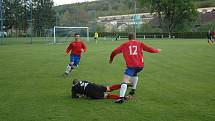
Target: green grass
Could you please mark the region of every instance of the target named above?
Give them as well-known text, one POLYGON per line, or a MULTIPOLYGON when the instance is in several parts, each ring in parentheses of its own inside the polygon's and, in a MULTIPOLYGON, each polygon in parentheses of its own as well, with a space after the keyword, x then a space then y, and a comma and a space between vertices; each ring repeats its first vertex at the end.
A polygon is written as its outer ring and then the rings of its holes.
POLYGON ((161 54, 144 53, 145 70, 139 74, 139 81, 135 97, 131 100, 121 105, 115 104, 113 100, 100 100, 78 99, 71 99, 70 94, 71 83, 74 78, 89 80, 99 84, 108 85, 121 82, 125 67, 123 59, 121 55, 116 57, 112 65, 108 64, 109 56, 112 50, 124 41, 100 41, 96 46, 94 42, 86 42, 88 50, 83 56, 79 68, 74 71, 72 77, 66 78, 62 76, 69 59, 63 55, 68 44, 47 45, 43 44, 12 44, 0 46, 0 121, 45 121, 49 120, 56 121, 143 121, 215 121, 215 47, 209 47, 206 40, 200 40, 180 39, 168 40, 145 40, 145 43, 162 49, 161 54))

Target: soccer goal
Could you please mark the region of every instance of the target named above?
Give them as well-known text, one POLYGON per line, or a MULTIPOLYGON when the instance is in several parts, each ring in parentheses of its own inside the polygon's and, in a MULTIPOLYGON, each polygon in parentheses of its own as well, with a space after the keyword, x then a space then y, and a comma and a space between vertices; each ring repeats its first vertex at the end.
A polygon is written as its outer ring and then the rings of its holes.
POLYGON ((54 44, 58 43, 62 43, 70 41, 72 41, 75 33, 81 34, 80 35, 83 41, 84 40, 89 41, 89 31, 88 27, 68 27, 58 26, 54 26, 54 38, 53 42, 54 44))

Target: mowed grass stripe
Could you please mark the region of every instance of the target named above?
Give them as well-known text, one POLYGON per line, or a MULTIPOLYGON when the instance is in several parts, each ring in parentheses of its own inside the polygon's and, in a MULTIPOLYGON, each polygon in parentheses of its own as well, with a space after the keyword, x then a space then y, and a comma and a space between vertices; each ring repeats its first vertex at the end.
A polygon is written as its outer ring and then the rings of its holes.
MULTIPOLYGON (((22 121, 37 120, 61 120, 70 121, 86 120, 90 121, 97 120, 107 121, 112 120, 121 121, 119 120, 129 121, 133 120, 156 121, 211 121, 215 120, 215 84, 214 80, 215 54, 214 48, 209 47, 206 40, 190 39, 181 39, 167 40, 163 39, 155 40, 143 40, 146 44, 163 49, 160 54, 144 53, 145 69, 139 76, 139 82, 135 98, 122 105, 113 104, 113 100, 96 100, 82 99, 74 100, 70 98, 70 91, 72 79, 76 78, 90 80, 99 84, 108 85, 121 82, 125 66, 122 55, 116 57, 112 65, 108 64, 108 61, 111 51, 125 41, 101 41, 96 45, 94 41, 86 42, 88 50, 83 56, 81 62, 80 67, 73 72, 73 76, 67 78, 61 77, 68 62, 69 58, 64 56, 65 49, 68 44, 46 45, 41 44, 25 45, 5 45, 0 47, 0 75, 0 120, 18 120, 22 121)), ((116 90, 114 93, 118 93, 116 90)))

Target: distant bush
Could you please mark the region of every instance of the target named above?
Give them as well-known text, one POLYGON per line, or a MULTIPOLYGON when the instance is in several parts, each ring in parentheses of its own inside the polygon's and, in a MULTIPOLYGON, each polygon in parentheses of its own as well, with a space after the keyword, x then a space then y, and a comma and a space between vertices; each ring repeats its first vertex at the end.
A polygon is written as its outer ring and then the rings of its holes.
MULTIPOLYGON (((171 38, 206 38, 207 36, 207 31, 203 32, 179 32, 171 33, 171 38)), ((145 36, 147 38, 167 38, 169 37, 169 33, 137 33, 137 38, 143 38, 145 36)), ((99 32, 99 35, 102 37, 116 37, 118 35, 122 37, 123 38, 127 38, 127 32, 118 32, 120 33, 112 32, 99 32)), ((90 36, 93 37, 93 33, 90 33, 90 36)))
POLYGON ((200 8, 213 7, 215 7, 215 3, 214 0, 209 0, 207 1, 200 1, 196 2, 197 7, 200 8))

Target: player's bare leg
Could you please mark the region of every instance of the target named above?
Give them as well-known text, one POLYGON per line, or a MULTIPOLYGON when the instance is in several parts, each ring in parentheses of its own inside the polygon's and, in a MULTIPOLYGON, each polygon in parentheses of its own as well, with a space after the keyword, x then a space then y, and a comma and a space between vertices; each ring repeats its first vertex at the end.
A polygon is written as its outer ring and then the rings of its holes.
POLYGON ((208 42, 209 46, 213 47, 212 46, 214 41, 214 38, 210 38, 209 40, 208 38, 208 42))

